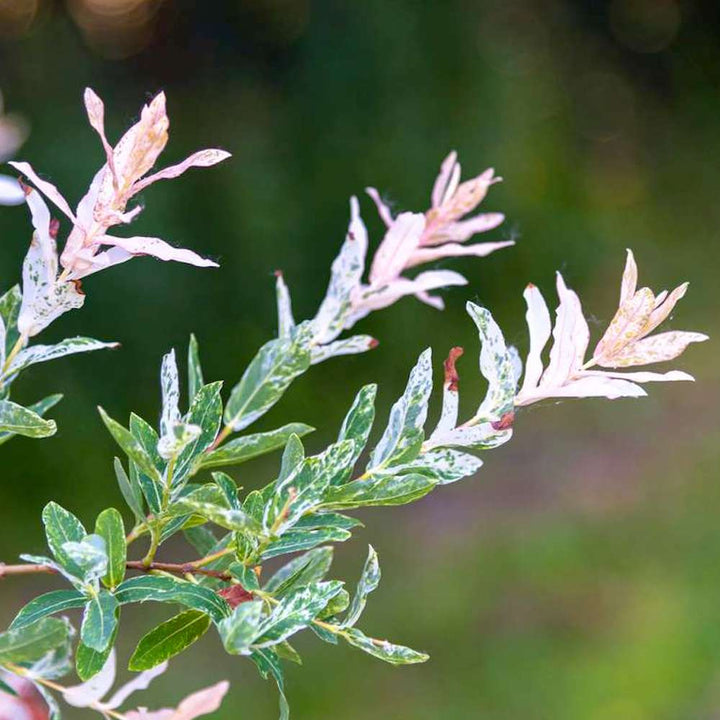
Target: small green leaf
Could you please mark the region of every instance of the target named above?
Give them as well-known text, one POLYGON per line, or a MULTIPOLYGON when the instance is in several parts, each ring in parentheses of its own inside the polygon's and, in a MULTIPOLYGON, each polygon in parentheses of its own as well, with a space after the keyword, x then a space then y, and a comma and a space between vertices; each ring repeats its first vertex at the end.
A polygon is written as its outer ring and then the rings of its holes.
POLYGON ((45 617, 34 623, 20 628, 12 629, 0 634, 0 662, 9 662, 18 663, 35 661, 65 642, 69 634, 69 626, 67 622, 56 618, 45 617))
POLYGON ((22 608, 10 625, 10 629, 18 629, 30 625, 44 617, 67 610, 84 606, 87 600, 84 594, 76 590, 58 590, 46 593, 35 598, 22 608))
POLYGON ((199 356, 199 346, 195 335, 191 333, 188 349, 188 404, 192 404, 195 397, 200 389, 204 384, 203 374, 199 356))
POLYGON ((422 663, 429 659, 428 655, 404 646, 394 644, 384 640, 379 640, 366 636, 355 627, 341 633, 348 643, 379 659, 394 665, 400 665, 422 663))
POLYGON ((209 503, 183 499, 173 505, 179 511, 186 512, 198 515, 219 526, 233 531, 246 532, 256 532, 260 529, 258 523, 251 517, 241 510, 233 510, 209 503))
POLYGON ((33 438, 42 438, 52 436, 56 431, 56 423, 52 420, 44 420, 37 412, 7 400, 0 400, 0 433, 11 433, 33 438))
POLYGON ((161 476, 151 458, 135 436, 128 430, 114 420, 99 406, 98 410, 104 423, 113 437, 121 448, 136 465, 140 471, 146 475, 152 480, 159 483, 161 482, 161 476))
POLYGON ((355 458, 346 473, 337 476, 334 480, 333 484, 340 484, 347 481, 354 466, 366 445, 373 425, 375 414, 375 400, 377 392, 377 385, 371 384, 363 387, 356 396, 350 409, 345 417, 337 441, 348 440, 353 440, 355 444, 355 458))
POLYGON ((127 548, 124 525, 121 514, 114 508, 108 508, 98 515, 94 532, 105 540, 106 550, 108 561, 107 572, 103 580, 104 584, 110 588, 114 588, 122 582, 125 576, 127 553, 127 548))
MULTIPOLYGON (((42 417, 63 398, 63 394, 53 394, 29 406, 28 409, 33 412, 42 417)), ((11 432, 0 432, 0 445, 18 434, 17 433, 11 432)))
POLYGON ((291 435, 301 437, 315 430, 312 426, 301 423, 291 423, 275 430, 247 435, 227 442, 216 449, 203 455, 200 466, 205 468, 235 465, 242 463, 285 446, 291 435))
POLYGON ((145 635, 139 642, 129 662, 129 670, 137 672, 147 670, 179 654, 195 642, 206 633, 211 623, 211 618, 204 613, 196 610, 190 610, 179 614, 156 627, 145 635))
POLYGON ((276 682, 280 696, 279 701, 280 713, 279 720, 289 720, 290 716, 289 706, 284 691, 284 677, 282 667, 277 653, 273 649, 267 648, 255 650, 250 657, 255 663, 262 677, 266 680, 271 674, 276 682))
POLYGON ((124 499, 133 513, 137 521, 141 522, 145 519, 144 510, 143 493, 135 475, 135 483, 129 478, 124 469, 120 460, 116 457, 114 460, 114 468, 119 487, 124 499))
POLYGON ((101 590, 86 603, 80 636, 83 643, 91 649, 101 653, 107 648, 114 634, 117 623, 117 614, 119 603, 111 593, 105 590, 101 590))
POLYGON ((311 549, 321 544, 332 542, 343 542, 351 537, 351 532, 340 528, 328 527, 326 528, 292 529, 284 533, 282 537, 270 543, 262 554, 262 561, 278 556, 311 549))

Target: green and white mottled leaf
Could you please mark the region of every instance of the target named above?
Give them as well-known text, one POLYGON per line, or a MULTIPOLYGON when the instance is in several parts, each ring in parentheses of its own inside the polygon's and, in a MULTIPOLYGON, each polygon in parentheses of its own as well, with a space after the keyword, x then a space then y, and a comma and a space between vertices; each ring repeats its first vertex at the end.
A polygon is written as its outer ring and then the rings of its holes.
POLYGON ((429 348, 421 354, 417 363, 410 374, 405 391, 392 407, 387 427, 372 453, 367 467, 368 471, 407 462, 415 458, 420 449, 424 436, 423 430, 427 414, 429 397, 432 390, 432 375, 431 352, 429 348))
POLYGON ((204 527, 195 527, 184 530, 185 537, 192 546, 201 557, 209 555, 217 543, 217 539, 210 529, 204 527))
POLYGON ((313 322, 315 338, 318 344, 324 345, 334 340, 345 328, 345 324, 351 309, 351 300, 353 292, 360 286, 365 267, 365 260, 368 244, 368 234, 359 212, 359 204, 355 196, 350 200, 351 218, 345 241, 338 255, 332 264, 330 282, 324 299, 313 322))
POLYGON ((234 562, 226 569, 230 574, 240 582, 243 588, 249 591, 252 591, 260 589, 258 577, 253 568, 246 566, 241 563, 234 562))
POLYGON ((289 720, 290 716, 290 711, 284 690, 284 677, 279 657, 273 649, 267 648, 255 650, 250 657, 255 663, 262 677, 266 680, 271 674, 276 682, 279 693, 279 703, 280 713, 279 720, 289 720))
POLYGON ((32 365, 52 360, 69 355, 103 349, 114 349, 120 346, 115 342, 105 342, 85 337, 66 338, 55 345, 34 345, 21 350, 15 357, 8 369, 8 374, 15 374, 32 365))
POLYGON ((177 615, 154 628, 141 638, 129 662, 129 669, 136 672, 148 670, 160 664, 181 653, 206 633, 211 623, 211 618, 205 613, 195 610, 188 610, 177 615))
POLYGON ((285 640, 309 625, 325 607, 331 599, 342 590, 342 583, 338 581, 318 581, 297 589, 287 594, 264 620, 259 630, 257 639, 252 643, 257 648, 269 647, 285 640))
POLYGON ((3 349, 5 356, 9 354, 19 337, 19 332, 17 328, 17 324, 22 298, 20 287, 19 285, 15 285, 0 297, 0 317, 4 323, 5 331, 5 342, 3 349))
POLYGON ((42 438, 52 436, 56 431, 56 423, 52 420, 45 420, 37 412, 7 400, 0 400, 0 433, 15 434, 33 438, 42 438))
POLYGON ((158 453, 157 448, 159 437, 154 429, 144 420, 132 412, 130 416, 129 430, 155 468, 155 472, 150 476, 144 472, 135 462, 131 462, 129 474, 131 482, 139 486, 151 512, 156 513, 161 512, 163 491, 162 479, 166 468, 166 463, 158 453))
POLYGON ((87 600, 86 596, 78 590, 70 589, 65 589, 48 592, 35 598, 22 608, 10 625, 10 629, 18 629, 32 624, 45 617, 67 610, 83 607, 87 600))
POLYGON ((302 665, 302 659, 299 653, 292 646, 289 642, 285 641, 274 646, 273 648, 280 659, 292 662, 298 665, 302 665))
POLYGON ((379 659, 394 665, 401 665, 421 663, 429 659, 429 655, 404 646, 393 644, 386 640, 379 640, 366 636, 356 628, 352 628, 341 635, 348 643, 379 659))
POLYGON ((333 480, 333 484, 342 484, 348 480, 356 463, 368 442, 369 435, 372 429, 375 416, 375 400, 377 392, 377 385, 371 384, 363 387, 356 396, 350 409, 344 419, 338 437, 338 441, 349 440, 354 441, 354 459, 345 472, 337 475, 333 480))
POLYGON ((466 310, 477 326, 482 346, 480 356, 480 370, 488 382, 488 391, 476 414, 477 418, 498 421, 506 414, 513 411, 516 388, 512 357, 507 349, 502 332, 489 311, 468 301, 466 310))
POLYGON ((107 572, 108 558, 104 539, 96 534, 86 535, 81 542, 70 541, 62 544, 62 551, 71 562, 65 568, 71 573, 75 567, 79 571, 76 576, 84 583, 90 583, 98 580, 107 572))
POLYGON ((296 328, 292 338, 277 338, 264 344, 245 371, 239 383, 233 388, 225 410, 224 422, 236 431, 242 430, 268 411, 280 398, 294 379, 306 371, 310 365, 310 343, 312 339, 312 329, 310 323, 303 323, 296 328))
POLYGON ((346 541, 351 537, 351 533, 344 529, 333 527, 325 527, 321 528, 293 529, 284 533, 282 537, 270 543, 263 552, 261 559, 264 561, 277 556, 308 550, 325 543, 346 541))
POLYGON ((371 475, 328 490, 322 506, 326 509, 341 510, 361 507, 382 506, 392 506, 406 504, 419 499, 430 492, 436 485, 435 481, 423 475, 415 473, 396 475, 391 473, 385 474, 371 474, 371 475))
POLYGON ((397 473, 418 473, 431 479, 439 485, 453 483, 463 478, 472 476, 479 470, 483 463, 479 458, 458 450, 446 448, 439 448, 426 451, 420 454, 417 459, 408 464, 392 469, 397 473))
POLYGON ((205 468, 228 466, 242 463, 285 446, 291 435, 301 437, 315 430, 312 426, 301 423, 291 423, 275 430, 247 435, 230 441, 210 452, 205 453, 200 462, 200 467, 205 468))
POLYGON ((0 662, 24 663, 38 660, 42 657, 67 641, 70 631, 70 626, 66 621, 56 618, 46 617, 30 625, 8 630, 0 634, 0 662))
POLYGON ((281 597, 291 591, 315 581, 322 580, 330 568, 333 557, 333 548, 329 546, 312 550, 292 560, 272 575, 265 584, 264 590, 273 594, 277 597, 281 597))
POLYGON ((117 635, 119 625, 116 624, 114 633, 104 651, 99 652, 79 642, 77 648, 75 656, 75 667, 78 677, 84 682, 86 682, 99 673, 105 665, 112 651, 117 635))
POLYGON ((345 474, 355 461, 355 444, 353 440, 343 440, 330 446, 321 454, 307 458, 286 477, 279 478, 269 502, 266 506, 263 523, 267 531, 280 535, 293 526, 302 515, 323 502, 327 490, 337 477, 345 474))
POLYGON ((106 650, 114 634, 117 623, 117 615, 119 604, 114 595, 106 590, 102 589, 86 603, 80 634, 82 642, 88 647, 101 653, 106 650))
POLYGON ((228 653, 246 655, 251 654, 251 645, 258 636, 262 625, 263 611, 263 603, 259 601, 250 601, 239 604, 233 611, 232 615, 224 619, 217 625, 224 647, 228 653))
POLYGON ((202 459, 202 455, 213 443, 218 433, 222 420, 222 401, 220 395, 222 387, 222 382, 215 382, 204 386, 197 392, 184 419, 185 424, 199 427, 201 430, 197 437, 187 444, 178 456, 175 467, 172 484, 174 488, 180 487, 196 472, 202 459))
POLYGON ((334 341, 327 344, 312 346, 311 363, 313 366, 333 357, 363 353, 377 346, 377 340, 371 336, 365 335, 355 335, 349 338, 334 341))
POLYGON ((219 526, 229 530, 241 532, 258 532, 260 527, 254 519, 241 510, 231 509, 205 502, 182 499, 173 505, 177 510, 197 515, 219 526))
POLYGON ((121 514, 114 508, 109 508, 100 513, 96 521, 95 533, 103 538, 108 559, 107 572, 103 580, 104 584, 110 588, 114 588, 124 580, 127 560, 127 546, 124 526, 121 514))
POLYGON ((332 528, 350 530, 354 529, 358 527, 363 527, 363 523, 355 518, 333 512, 323 511, 309 513, 298 520, 294 527, 295 530, 317 528, 332 528))
POLYGON ((214 621, 218 622, 230 614, 230 608, 226 601, 208 588, 175 578, 164 576, 142 576, 127 579, 116 589, 115 596, 120 604, 135 603, 148 601, 163 602, 174 602, 189 608, 201 611, 211 616, 214 621))
POLYGON ((381 574, 377 553, 372 546, 369 546, 368 555, 347 615, 342 626, 350 627, 354 626, 362 614, 366 604, 367 596, 377 588, 380 582, 381 574))
MULTIPOLYGON (((27 408, 41 417, 43 417, 48 411, 62 400, 63 396, 62 394, 53 394, 31 405, 27 408)), ((17 433, 5 432, 0 432, 0 444, 2 444, 18 434, 17 433)))

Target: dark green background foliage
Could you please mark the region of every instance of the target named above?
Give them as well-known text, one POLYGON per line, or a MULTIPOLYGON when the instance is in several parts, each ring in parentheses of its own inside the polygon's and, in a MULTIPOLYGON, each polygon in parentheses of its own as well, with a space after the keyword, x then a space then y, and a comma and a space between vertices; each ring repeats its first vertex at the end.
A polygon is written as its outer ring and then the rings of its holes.
MULTIPOLYGON (((462 308, 467 298, 491 308, 509 341, 525 346, 522 288, 531 279, 550 296, 556 268, 578 289, 595 332, 614 312, 626 246, 636 250, 642 281, 658 289, 689 279, 692 286, 670 326, 718 335, 717 290, 720 169, 720 18, 714 2, 522 0, 351 3, 292 0, 165 2, 144 50, 115 60, 88 44, 61 5, 44 8, 27 32, 5 37, 0 46, 0 85, 10 107, 31 119, 32 135, 20 153, 76 201, 101 161, 99 144, 83 118, 82 89, 91 84, 107 102, 109 133, 116 138, 149 94, 166 89, 172 128, 167 162, 213 144, 233 152, 234 160, 146 191, 147 208, 135 227, 220 260, 220 270, 203 270, 139 259, 86 280, 87 306, 57 322, 42 341, 78 334, 123 342, 121 350, 76 357, 33 368, 14 388, 21 403, 61 390, 67 397, 53 413, 61 429, 51 440, 16 439, 2 448, 0 549, 3 560, 44 549, 40 510, 52 498, 90 522, 101 508, 121 503, 112 472, 113 443, 94 409, 99 404, 120 420, 132 410, 151 420, 159 414, 158 370, 162 354, 174 346, 183 352, 191 329, 199 338, 207 378, 235 382, 258 347, 275 333, 273 269, 284 269, 299 318, 313 315, 347 224, 349 195, 376 184, 401 208, 424 210, 439 162, 450 148, 458 149, 466 174, 493 165, 506 181, 492 189, 485 206, 509 217, 492 239, 517 238, 518 245, 485 258, 443 263, 466 273, 472 284, 447 292, 444 314, 408 299, 357 326, 382 341, 372 354, 333 360, 309 371, 258 426, 268 429, 294 419, 320 428, 305 441, 312 453, 331 440, 357 388, 378 381, 380 418, 400 391, 419 350, 431 344, 438 358, 456 343, 472 349, 459 365, 467 410, 482 390, 474 361, 477 335, 462 308)), ((439 490, 415 506, 364 512, 367 528, 337 554, 339 575, 356 578, 371 540, 383 560, 384 581, 364 619, 366 629, 431 653, 426 665, 394 670, 346 647, 331 648, 306 635, 299 644, 306 667, 288 669, 288 689, 296 718, 456 718, 585 720, 711 718, 720 708, 720 491, 717 486, 720 388, 713 341, 690 349, 679 365, 695 374, 699 383, 652 386, 647 400, 565 402, 520 413, 512 443, 490 455, 478 478, 439 490)), ((209 635, 144 696, 150 706, 226 676, 234 686, 217 718, 275 718, 276 693, 247 662, 225 656, 209 635)), ((30 233, 25 209, 0 211, 0 279, 5 288, 16 282, 30 233)), ((24 600, 56 580, 6 579, 0 607, 4 627, 24 600)), ((120 647, 127 657, 140 636, 167 610, 143 607, 126 613, 120 647)), ((277 456, 244 466, 234 475, 248 489, 274 478, 277 456)), ((376 242, 381 229, 368 200, 362 211, 376 242)))

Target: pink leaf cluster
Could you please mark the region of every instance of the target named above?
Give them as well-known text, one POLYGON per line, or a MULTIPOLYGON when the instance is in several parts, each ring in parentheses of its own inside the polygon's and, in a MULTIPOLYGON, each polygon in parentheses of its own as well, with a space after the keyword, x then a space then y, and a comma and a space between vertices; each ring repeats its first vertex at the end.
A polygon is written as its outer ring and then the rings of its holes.
POLYGON ((461 167, 453 150, 443 162, 431 194, 431 208, 424 213, 404 212, 395 217, 376 189, 371 187, 365 189, 375 203, 381 218, 387 227, 386 234, 374 256, 369 273, 369 285, 356 295, 355 310, 359 316, 391 304, 401 297, 412 294, 422 301, 441 310, 444 306, 442 299, 429 294, 431 290, 456 285, 466 285, 466 279, 458 273, 444 270, 424 271, 412 279, 402 276, 406 270, 449 257, 466 256, 484 257, 499 249, 513 245, 513 241, 490 242, 467 245, 462 244, 476 234, 496 228, 504 221, 504 215, 500 213, 481 213, 469 219, 462 219, 483 201, 491 185, 500 180, 491 168, 471 180, 460 183, 461 167))
POLYGON ((707 340, 707 336, 701 333, 673 331, 647 337, 670 313, 687 288, 687 282, 669 293, 663 292, 656 297, 648 287, 636 291, 637 269, 632 252, 629 250, 622 282, 619 308, 589 361, 584 361, 591 337, 578 295, 567 287, 561 275, 557 273, 557 291, 559 299, 554 328, 543 296, 534 284, 528 285, 524 293, 527 306, 526 318, 530 337, 530 346, 526 362, 523 384, 515 400, 517 406, 527 405, 549 397, 605 397, 610 399, 645 396, 646 392, 637 382, 694 380, 689 374, 676 370, 663 373, 645 371, 620 373, 610 370, 591 370, 592 367, 612 368, 644 365, 674 359, 691 343, 707 340), (542 354, 552 332, 553 338, 548 367, 544 368, 542 354))
POLYGON ((176 178, 191 167, 209 167, 229 157, 229 153, 216 149, 207 149, 195 153, 178 164, 148 175, 167 144, 169 123, 164 92, 142 108, 139 121, 132 126, 113 147, 106 137, 104 125, 104 103, 89 87, 85 92, 85 107, 90 124, 100 137, 106 160, 94 177, 87 192, 74 211, 56 187, 39 176, 29 163, 23 162, 10 163, 31 181, 73 224, 60 258, 66 279, 78 279, 139 255, 151 255, 161 260, 182 262, 201 267, 217 266, 214 262, 201 257, 190 250, 177 248, 158 238, 142 236, 125 238, 109 234, 111 227, 131 222, 141 210, 140 205, 128 210, 128 201, 157 180, 176 178))

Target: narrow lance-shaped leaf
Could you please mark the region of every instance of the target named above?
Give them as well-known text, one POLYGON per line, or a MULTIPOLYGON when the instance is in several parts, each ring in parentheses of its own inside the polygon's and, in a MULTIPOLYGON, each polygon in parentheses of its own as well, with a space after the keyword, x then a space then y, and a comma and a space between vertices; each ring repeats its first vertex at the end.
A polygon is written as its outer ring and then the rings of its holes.
POLYGON ((101 589, 86 605, 80 635, 83 643, 90 648, 102 653, 108 646, 114 634, 117 621, 118 602, 112 593, 101 589))
POLYGON ((206 633, 211 623, 211 618, 205 613, 195 610, 190 610, 179 614, 156 627, 145 635, 139 642, 129 662, 129 670, 134 671, 143 671, 152 668, 182 652, 206 633))
POLYGON ((365 607, 368 595, 378 587, 381 576, 380 568, 377 554, 373 547, 369 545, 368 555, 359 581, 346 618, 345 619, 343 625, 349 627, 353 626, 359 619, 365 607))
POLYGON ((66 641, 69 633, 69 624, 61 619, 46 617, 30 625, 0 633, 0 662, 9 662, 18 663, 35 661, 66 641))
POLYGON ((86 596, 77 590, 71 589, 65 589, 48 592, 35 598, 22 608, 10 625, 10 629, 17 629, 31 625, 44 617, 67 610, 84 606, 87 600, 86 596))
POLYGON ((138 467, 140 470, 152 480, 157 482, 161 482, 161 476, 151 458, 146 451, 132 433, 114 420, 105 412, 103 408, 99 407, 98 410, 104 423, 113 437, 121 448, 138 467))
POLYGON ((188 349, 188 404, 192 404, 193 400, 200 389, 204 384, 203 374, 199 354, 199 346, 195 335, 191 333, 188 349))
POLYGON ((422 663, 429 659, 428 655, 404 646, 394 644, 386 640, 379 640, 366 636, 356 628, 351 628, 341 635, 350 644, 373 656, 391 664, 400 665, 422 663))
POLYGON ((268 342, 259 351, 245 371, 239 383, 233 388, 225 410, 225 423, 238 432, 249 425, 266 412, 277 402, 294 379, 307 370, 310 365, 310 342, 312 338, 312 330, 309 323, 303 323, 295 329, 293 338, 279 338, 268 342))
POLYGON ((243 602, 234 609, 232 615, 222 620, 217 627, 226 651, 232 654, 251 654, 251 645, 260 632, 262 619, 263 605, 261 601, 243 602))

